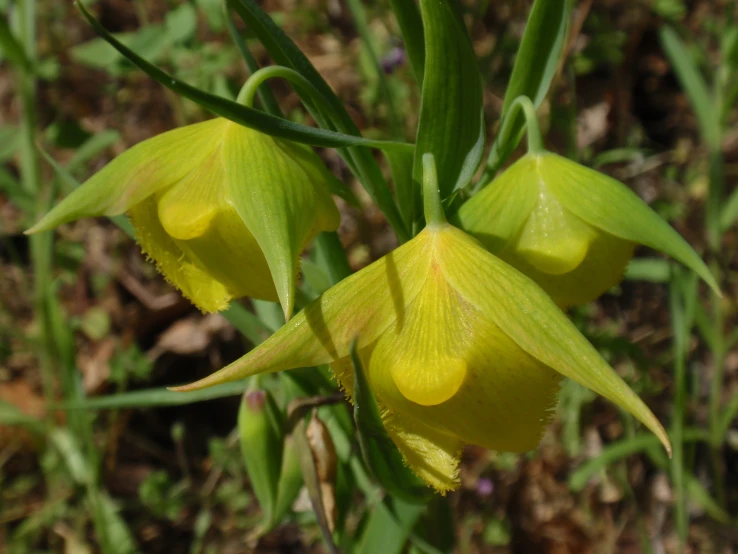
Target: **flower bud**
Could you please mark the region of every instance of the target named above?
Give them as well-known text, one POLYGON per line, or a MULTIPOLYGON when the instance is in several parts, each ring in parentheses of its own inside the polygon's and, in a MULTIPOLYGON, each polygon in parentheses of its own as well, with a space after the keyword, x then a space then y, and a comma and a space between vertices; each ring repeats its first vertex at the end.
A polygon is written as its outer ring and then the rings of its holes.
POLYGON ((561 306, 581 304, 595 299, 620 281, 638 243, 669 254, 701 275, 710 286, 717 289, 713 279, 703 262, 685 241, 665 222, 631 191, 618 181, 555 154, 546 152, 541 154, 529 154, 521 158, 478 194, 462 205, 453 222, 476 238, 490 251, 534 280, 561 306))
POLYGON ((280 483, 280 471, 283 464, 284 443, 286 436, 283 417, 269 392, 252 386, 243 396, 238 418, 238 430, 242 454, 253 490, 263 514, 261 525, 262 531, 267 531, 280 521, 285 512, 279 513, 277 509, 280 483))
POLYGON ((534 282, 481 247, 476 240, 437 217, 416 237, 374 263, 337 284, 301 311, 273 336, 237 361, 202 381, 176 390, 192 390, 256 374, 329 363, 342 388, 352 399, 355 389, 352 344, 373 390, 386 431, 402 455, 406 464, 427 483, 442 492, 458 486, 458 464, 463 444, 470 443, 497 450, 521 452, 535 447, 552 415, 562 376, 572 379, 615 402, 648 426, 668 448, 668 439, 658 420, 595 350, 553 302, 534 282))
POLYGON ((129 213, 141 247, 167 279, 204 312, 225 310, 232 298, 247 296, 281 303, 287 317, 291 316, 300 253, 318 232, 337 229, 340 217, 331 195, 336 182, 316 154, 308 147, 265 135, 221 118, 217 118, 170 131, 144 141, 123 153, 66 198, 28 232, 40 232, 82 217, 129 213))

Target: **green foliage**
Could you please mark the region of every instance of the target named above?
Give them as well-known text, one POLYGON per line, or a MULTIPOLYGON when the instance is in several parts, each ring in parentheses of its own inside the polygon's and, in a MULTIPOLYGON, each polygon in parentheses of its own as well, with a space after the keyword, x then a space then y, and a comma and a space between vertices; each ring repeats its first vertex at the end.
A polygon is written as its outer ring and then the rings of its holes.
MULTIPOLYGON (((6 480, 4 464, 16 445, 0 449, 0 540, 7 536, 10 554, 65 548, 69 552, 129 553, 143 550, 142 525, 192 526, 191 552, 212 552, 211 537, 228 526, 253 538, 289 520, 299 521, 305 540, 318 540, 318 526, 329 551, 436 554, 457 548, 472 549, 470 537, 489 547, 508 548, 513 538, 512 520, 488 510, 485 502, 466 489, 453 505, 473 505, 478 513, 455 526, 447 499, 434 497, 410 469, 383 427, 376 395, 353 350, 353 409, 341 402, 327 367, 300 369, 250 382, 241 380, 185 394, 161 387, 159 368, 138 343, 115 337, 122 318, 99 301, 116 278, 89 267, 74 232, 58 240, 47 234, 30 237, 28 252, 35 279, 27 286, 35 319, 26 329, 0 329, 1 386, 18 339, 36 356, 48 413, 37 418, 0 399, 0 427, 25 430, 38 454, 40 472, 6 480), (195 468, 183 453, 191 431, 180 422, 172 426, 176 470, 152 470, 138 485, 137 512, 114 498, 107 468, 116 463, 118 441, 139 441, 127 429, 129 411, 176 407, 240 395, 263 394, 253 407, 241 400, 237 427, 228 438, 211 438, 204 463, 195 468), (109 339, 114 341, 102 396, 86 396, 76 348, 92 350, 109 339), (336 474, 330 484, 321 473, 307 430, 307 413, 323 422, 335 451, 336 474), (31 497, 43 498, 39 509, 6 527, 7 506, 31 497), (87 272, 95 303, 70 308, 68 283, 83 289, 87 272), (306 485, 316 515, 300 513, 299 490, 306 485)), ((269 15, 249 0, 205 0, 171 2, 158 23, 143 21, 138 30, 111 34, 80 5, 83 14, 101 37, 69 48, 71 64, 106 73, 125 89, 136 83, 137 67, 175 93, 166 99, 179 120, 201 117, 201 108, 261 132, 310 145, 334 148, 403 243, 420 230, 421 167, 424 154, 436 156, 441 196, 453 213, 471 191, 487 184, 516 148, 527 124, 514 102, 522 95, 541 107, 562 64, 579 76, 622 64, 627 36, 594 4, 584 26, 587 44, 568 61, 561 61, 574 3, 563 0, 535 0, 504 95, 499 131, 485 145, 492 148, 482 178, 474 180, 485 146, 483 82, 501 81, 502 75, 481 73, 479 67, 506 66, 477 60, 468 29, 478 29, 488 4, 470 5, 450 0, 391 1, 377 6, 350 0, 348 15, 315 13, 310 7, 269 15), (351 106, 338 96, 306 55, 281 27, 284 21, 313 32, 329 33, 336 21, 345 37, 347 20, 361 40, 358 101, 351 106), (371 18, 391 6, 412 73, 385 74, 380 59, 396 38, 375 32, 371 18), (275 65, 252 81, 260 110, 233 101, 237 52, 254 75, 264 51, 275 65), (286 117, 266 79, 285 78, 307 111, 284 102, 286 117), (379 163, 370 149, 382 150, 392 175, 391 189, 379 163), (400 142, 416 115, 420 117, 414 144, 400 142), (354 120, 361 109, 371 129, 364 138, 354 120), (223 43, 229 33, 236 47, 223 43)), ((599 479, 623 481, 629 458, 639 455, 647 475, 659 470, 669 476, 674 496, 674 528, 685 545, 695 509, 722 525, 735 525, 723 464, 738 411, 738 397, 725 398, 723 370, 738 340, 727 302, 715 295, 705 302, 695 277, 660 258, 633 259, 624 278, 669 287, 673 350, 665 355, 622 335, 618 326, 592 323, 601 313, 582 309, 570 315, 604 357, 627 372, 636 391, 660 393, 653 411, 669 414, 674 458, 668 461, 654 436, 637 433, 628 415, 596 456, 581 461, 568 475, 569 486, 581 500, 599 479), (693 366, 710 377, 707 401, 693 366), (657 364, 674 367, 673 383, 666 384, 657 364), (707 349, 710 358, 694 360, 707 349)), ((738 26, 720 21, 706 22, 707 37, 686 35, 684 1, 654 0, 647 9, 672 24, 659 28, 662 47, 695 114, 708 159, 691 165, 685 173, 709 183, 706 218, 711 263, 709 271, 686 243, 655 220, 635 196, 600 174, 568 190, 567 202, 581 219, 670 253, 717 287, 733 278, 720 244, 738 219, 738 191, 727 193, 723 153, 738 94, 738 26), (719 41, 719 56, 710 50, 719 41)), ((103 156, 120 150, 121 133, 43 110, 38 101, 53 98, 46 90, 37 97, 38 83, 68 76, 68 65, 36 53, 35 22, 43 22, 34 2, 0 2, 0 55, 13 72, 21 121, 0 125, 0 194, 20 213, 21 225, 31 224, 58 196, 71 193, 103 156)), ((353 272, 337 233, 320 233, 300 268, 303 281, 295 295, 297 311, 353 272)), ((560 437, 571 459, 590 451, 582 439, 596 395, 573 382, 564 383, 559 399, 560 437)), ((253 348, 286 323, 274 302, 233 303, 223 315, 253 348)), ((659 156, 654 145, 629 144, 594 156, 593 166, 639 164, 659 156)), ((500 452, 484 471, 526 474, 527 457, 500 452)), ((496 36, 491 61, 518 46, 512 31, 496 36)), ((18 236, 0 238, 14 264, 27 263, 18 253, 18 236)), ((661 202, 662 212, 681 219, 690 213, 684 205, 661 202)), ((665 157, 663 173, 680 178, 683 167, 665 157)), ((356 208, 360 204, 344 184, 333 190, 356 208)), ((113 221, 131 236, 133 231, 124 217, 113 221)), ((55 46, 59 37, 39 34, 55 46)), ((627 299, 634 284, 622 286, 627 299)), ((149 445, 152 457, 164 457, 149 445)))
MULTIPOLYGON (((469 182, 481 161, 484 145, 484 129, 482 97, 482 81, 470 39, 454 2, 450 0, 421 0, 420 5, 425 33, 425 60, 421 107, 416 139, 413 179, 419 189, 422 176, 422 157, 429 152, 435 156, 439 173, 438 182, 444 199, 463 187, 469 182)), ((420 198, 417 190, 413 198, 420 198)))

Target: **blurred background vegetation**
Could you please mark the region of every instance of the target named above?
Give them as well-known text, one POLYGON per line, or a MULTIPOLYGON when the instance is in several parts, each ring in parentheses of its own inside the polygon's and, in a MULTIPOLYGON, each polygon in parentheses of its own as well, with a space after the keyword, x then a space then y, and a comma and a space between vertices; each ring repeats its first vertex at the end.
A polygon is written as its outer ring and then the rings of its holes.
MULTIPOLYGON (((260 538, 254 530, 261 518, 234 433, 240 398, 235 395, 183 405, 160 387, 200 378, 241 355, 279 320, 266 302, 243 302, 261 318, 235 327, 220 315, 203 316, 160 278, 125 232, 107 220, 84 220, 30 239, 22 234, 49 206, 127 147, 168 129, 209 117, 201 108, 155 84, 95 35, 69 1, 0 0, 2 58, 0 73, 0 552, 150 553, 325 552, 309 501, 301 494, 284 524, 260 538)), ((713 298, 693 276, 642 248, 621 285, 595 303, 571 313, 580 328, 669 428, 676 454, 669 462, 654 439, 636 430, 631 418, 573 382, 564 385, 556 419, 536 451, 515 456, 471 447, 464 452, 461 489, 431 507, 445 517, 416 516, 400 541, 371 542, 391 531, 370 518, 370 503, 357 493, 340 501, 343 543, 365 553, 436 552, 425 539, 434 533, 445 537, 431 542, 459 553, 737 552, 738 548, 738 353, 736 342, 738 175, 738 5, 730 0, 578 0, 564 60, 542 112, 550 148, 610 174, 628 184, 703 254, 722 283, 723 299, 713 298)), ((305 51, 367 136, 413 138, 420 100, 388 1, 266 0, 262 5, 305 51)), ((229 35, 220 0, 99 0, 89 3, 102 23, 132 49, 190 84, 232 99, 248 74, 229 35)), ((463 0, 463 10, 484 77, 487 121, 495 123, 531 2, 514 0, 463 0)), ((393 234, 361 188, 352 183, 363 209, 342 204, 340 237, 356 270, 395 247, 393 234)), ((271 86, 287 118, 313 124, 287 84, 273 81, 271 86)), ((326 287, 309 259, 303 266, 308 296, 326 287)), ((331 169, 347 183, 351 177, 333 150, 320 152, 331 169)), ((246 40, 262 66, 270 62, 256 40, 246 40)))

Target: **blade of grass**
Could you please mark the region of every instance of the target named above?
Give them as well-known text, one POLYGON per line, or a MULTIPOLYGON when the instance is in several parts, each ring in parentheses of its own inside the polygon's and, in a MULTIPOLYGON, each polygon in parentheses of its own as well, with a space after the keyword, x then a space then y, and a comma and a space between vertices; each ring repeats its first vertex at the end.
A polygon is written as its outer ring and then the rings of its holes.
POLYGON ((720 131, 717 114, 707 84, 698 69, 687 47, 672 27, 666 25, 661 28, 660 33, 661 44, 689 99, 693 109, 697 117, 703 139, 711 150, 719 148, 720 131))
POLYGON ((388 114, 388 120, 390 127, 392 136, 397 139, 403 138, 402 123, 395 105, 394 98, 385 73, 382 69, 376 52, 373 44, 372 37, 367 20, 365 10, 360 0, 347 0, 347 4, 352 15, 353 20, 362 42, 363 47, 371 62, 374 73, 386 102, 388 114))
POLYGON ((688 341, 693 324, 697 293, 697 275, 691 271, 687 276, 674 266, 671 280, 670 293, 670 309, 672 326, 674 367, 674 387, 675 391, 674 404, 671 426, 671 435, 673 454, 670 463, 671 476, 675 491, 675 499, 674 504, 676 525, 681 544, 686 544, 688 529, 688 515, 686 501, 684 478, 685 473, 684 462, 684 425, 687 396, 686 370, 688 341))
POLYGON ((248 384, 246 380, 241 380, 197 391, 186 393, 171 391, 165 388, 158 388, 127 392, 105 396, 87 398, 74 402, 65 403, 61 407, 67 410, 100 410, 134 408, 145 408, 186 405, 199 402, 243 394, 248 384))
MULTIPOLYGON (((230 12, 227 8, 227 6, 224 2, 225 19, 229 33, 244 61, 250 74, 252 75, 257 72, 260 68, 257 62, 237 28, 230 12)), ((283 117, 282 112, 270 88, 265 83, 258 88, 257 94, 261 105, 265 111, 271 115, 278 117, 283 117)))
MULTIPOLYGON (((643 433, 617 441, 604 447, 598 456, 587 461, 571 473, 568 483, 571 490, 577 492, 583 490, 589 480, 599 472, 628 456, 642 452, 658 449, 660 443, 658 439, 652 435, 643 433)), ((684 442, 709 442, 709 434, 701 429, 686 428, 683 437, 684 442)))

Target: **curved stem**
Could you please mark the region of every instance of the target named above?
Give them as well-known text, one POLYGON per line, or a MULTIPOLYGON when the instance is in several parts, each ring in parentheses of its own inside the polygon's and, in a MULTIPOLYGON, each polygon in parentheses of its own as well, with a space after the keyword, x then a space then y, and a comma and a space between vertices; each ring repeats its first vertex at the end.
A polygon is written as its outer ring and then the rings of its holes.
POLYGON ((331 104, 327 101, 313 84, 301 74, 294 70, 283 66, 270 66, 258 70, 251 75, 247 80, 240 91, 236 101, 239 103, 248 107, 252 107, 259 87, 266 81, 273 78, 281 78, 288 81, 308 95, 313 103, 322 111, 326 111, 336 115, 336 113, 331 104))
MULTIPOLYGON (((310 102, 317 111, 331 116, 330 120, 339 132, 354 135, 358 134, 341 123, 342 115, 336 109, 310 81, 301 74, 294 70, 283 66, 270 66, 258 70, 249 77, 239 93, 236 101, 248 107, 252 107, 259 86, 269 79, 274 78, 282 78, 290 82, 302 97, 310 98, 310 102)), ((411 238, 407 230, 388 189, 385 197, 377 193, 373 198, 393 229, 400 243, 404 243, 411 238)), ((379 181, 382 177, 379 169, 370 167, 362 156, 357 155, 356 147, 348 147, 347 163, 354 174, 358 176, 363 183, 363 179, 375 181, 379 181)))
POLYGON ((538 154, 544 151, 543 141, 534 104, 527 96, 518 96, 512 103, 503 121, 500 131, 500 135, 503 136, 508 132, 519 111, 522 110, 526 120, 526 129, 528 141, 528 153, 534 154, 538 154))
POLYGON ((504 116, 489 159, 482 176, 474 188, 472 194, 476 193, 489 183, 504 161, 494 154, 501 138, 504 139, 511 131, 520 110, 522 110, 525 117, 528 143, 528 154, 539 154, 545 151, 542 135, 539 125, 535 107, 528 96, 518 96, 511 104, 504 116))
POLYGON ((423 193, 424 213, 427 226, 439 226, 447 223, 446 218, 442 204, 438 184, 437 174, 434 156, 432 153, 425 153, 422 158, 423 170, 423 193))

